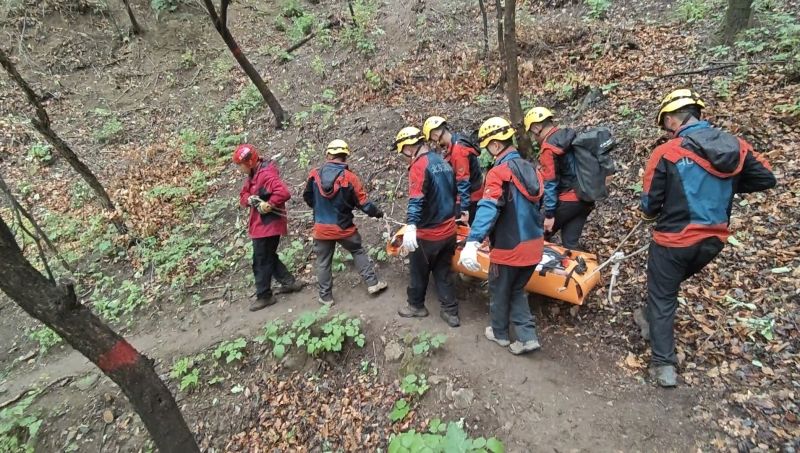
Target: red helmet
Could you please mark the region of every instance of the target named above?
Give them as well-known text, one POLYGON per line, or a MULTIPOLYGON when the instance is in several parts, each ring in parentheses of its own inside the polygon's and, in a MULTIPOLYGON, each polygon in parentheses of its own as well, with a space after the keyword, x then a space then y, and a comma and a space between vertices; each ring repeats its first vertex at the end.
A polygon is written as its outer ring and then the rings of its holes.
POLYGON ((257 163, 259 159, 258 153, 256 149, 253 145, 247 144, 240 144, 236 149, 233 154, 233 160, 236 165, 243 164, 249 168, 253 168, 257 163))

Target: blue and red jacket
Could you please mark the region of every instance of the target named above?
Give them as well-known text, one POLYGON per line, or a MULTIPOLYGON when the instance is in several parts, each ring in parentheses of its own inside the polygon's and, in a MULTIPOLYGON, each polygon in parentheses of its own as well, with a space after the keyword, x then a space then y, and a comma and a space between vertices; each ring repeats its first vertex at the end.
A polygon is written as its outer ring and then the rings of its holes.
POLYGON ((249 236, 254 239, 283 235, 287 234, 287 224, 285 204, 291 197, 289 189, 281 178, 276 164, 270 160, 260 160, 257 166, 252 169, 240 192, 240 203, 242 207, 249 207, 248 200, 250 196, 256 195, 263 201, 267 201, 275 210, 267 214, 260 214, 256 208, 250 207, 248 230, 249 236))
POLYGON ((576 182, 574 155, 568 151, 576 135, 576 131, 568 128, 552 128, 542 142, 539 160, 542 170, 544 182, 544 209, 546 217, 553 217, 559 201, 579 201, 574 189, 576 182))
POLYGON ((477 203, 482 198, 483 192, 483 176, 481 166, 475 148, 469 145, 464 137, 457 133, 452 133, 451 145, 445 158, 448 163, 452 166, 455 173, 458 196, 457 203, 461 212, 467 212, 473 203, 477 203))
POLYGON ((438 153, 426 152, 419 155, 413 159, 409 168, 409 198, 406 223, 410 225, 417 225, 417 238, 431 241, 447 239, 456 234, 455 216, 456 200, 456 185, 455 176, 452 168, 438 153))
POLYGON ((734 194, 761 191, 774 187, 776 182, 769 163, 745 141, 726 132, 712 127, 705 120, 685 126, 679 130, 676 137, 657 147, 650 158, 645 170, 640 209, 648 216, 658 216, 652 240, 663 247, 688 247, 710 237, 716 237, 725 242, 729 235, 728 225, 734 194))
POLYGON ((356 233, 357 229, 353 221, 353 209, 359 209, 371 217, 377 217, 381 211, 369 200, 358 177, 349 170, 346 163, 331 160, 310 172, 303 195, 304 200, 313 210, 314 222, 312 238, 322 240, 336 240, 349 237, 356 233))
POLYGON ((478 209, 467 240, 481 242, 488 234, 491 244, 490 259, 492 263, 518 267, 537 265, 541 260, 543 248, 543 231, 539 203, 543 193, 542 175, 535 169, 531 163, 522 158, 516 149, 511 148, 497 157, 495 165, 487 173, 483 198, 478 204, 478 209))

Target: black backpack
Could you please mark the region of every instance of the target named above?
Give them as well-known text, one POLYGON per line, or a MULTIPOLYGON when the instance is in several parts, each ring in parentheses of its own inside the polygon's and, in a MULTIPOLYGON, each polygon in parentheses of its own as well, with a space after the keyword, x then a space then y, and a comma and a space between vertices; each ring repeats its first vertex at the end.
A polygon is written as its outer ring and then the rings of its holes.
POLYGON ((457 142, 461 144, 471 148, 476 156, 480 156, 481 152, 481 149, 478 145, 479 141, 478 130, 472 131, 466 131, 458 134, 458 138, 457 142))
POLYGON ((615 164, 609 152, 616 146, 616 142, 610 130, 604 127, 597 127, 584 130, 577 134, 570 146, 570 150, 574 156, 576 181, 574 189, 579 199, 584 201, 591 202, 602 200, 608 196, 605 178, 615 172, 615 164))

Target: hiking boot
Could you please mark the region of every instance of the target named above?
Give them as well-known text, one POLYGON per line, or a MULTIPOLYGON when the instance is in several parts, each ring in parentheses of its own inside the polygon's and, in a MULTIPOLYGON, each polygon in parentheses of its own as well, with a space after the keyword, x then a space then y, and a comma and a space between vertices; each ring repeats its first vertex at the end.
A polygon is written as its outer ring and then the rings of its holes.
POLYGON ((512 354, 517 355, 538 350, 541 346, 538 340, 534 339, 529 341, 524 342, 516 341, 509 345, 509 350, 512 354))
POLYGON ((398 309, 398 314, 402 317, 406 318, 421 317, 427 317, 429 314, 428 310, 425 307, 417 308, 410 305, 407 305, 399 310, 398 309))
POLYGON ((510 345, 510 341, 506 339, 500 339, 496 338, 493 332, 493 328, 491 326, 487 326, 485 330, 485 335, 487 339, 496 343, 502 347, 506 347, 510 345))
POLYGON ((326 306, 332 306, 335 302, 333 296, 331 295, 321 296, 321 294, 318 298, 318 302, 323 305, 326 306))
POLYGON ((452 314, 442 310, 440 313, 440 317, 447 323, 449 327, 455 328, 460 326, 460 320, 457 314, 452 314))
POLYGON ((270 296, 259 297, 250 304, 249 309, 252 312, 260 310, 268 306, 274 305, 277 302, 271 294, 270 296))
POLYGON ((677 375, 675 366, 671 365, 662 365, 658 366, 650 366, 649 371, 650 377, 656 381, 659 386, 667 388, 675 387, 677 384, 677 375))
POLYGON ((388 287, 387 283, 383 281, 379 281, 374 285, 368 286, 368 294, 373 295, 383 291, 384 290, 388 287))
POLYGON ((643 337, 645 341, 649 341, 649 324, 644 313, 644 308, 636 308, 633 313, 633 317, 634 321, 639 328, 641 336, 643 337))
POLYGON ((282 294, 298 292, 303 289, 304 285, 301 281, 296 280, 289 284, 283 284, 278 288, 274 291, 278 294, 282 294))

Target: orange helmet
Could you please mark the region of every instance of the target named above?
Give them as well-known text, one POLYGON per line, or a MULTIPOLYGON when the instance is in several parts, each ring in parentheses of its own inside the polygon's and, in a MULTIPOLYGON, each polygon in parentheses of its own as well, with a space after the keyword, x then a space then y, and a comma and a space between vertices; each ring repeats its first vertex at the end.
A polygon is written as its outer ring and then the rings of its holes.
POLYGON ((243 164, 250 168, 254 168, 260 158, 256 149, 253 145, 247 144, 240 144, 236 149, 233 154, 233 160, 236 165, 243 164))

